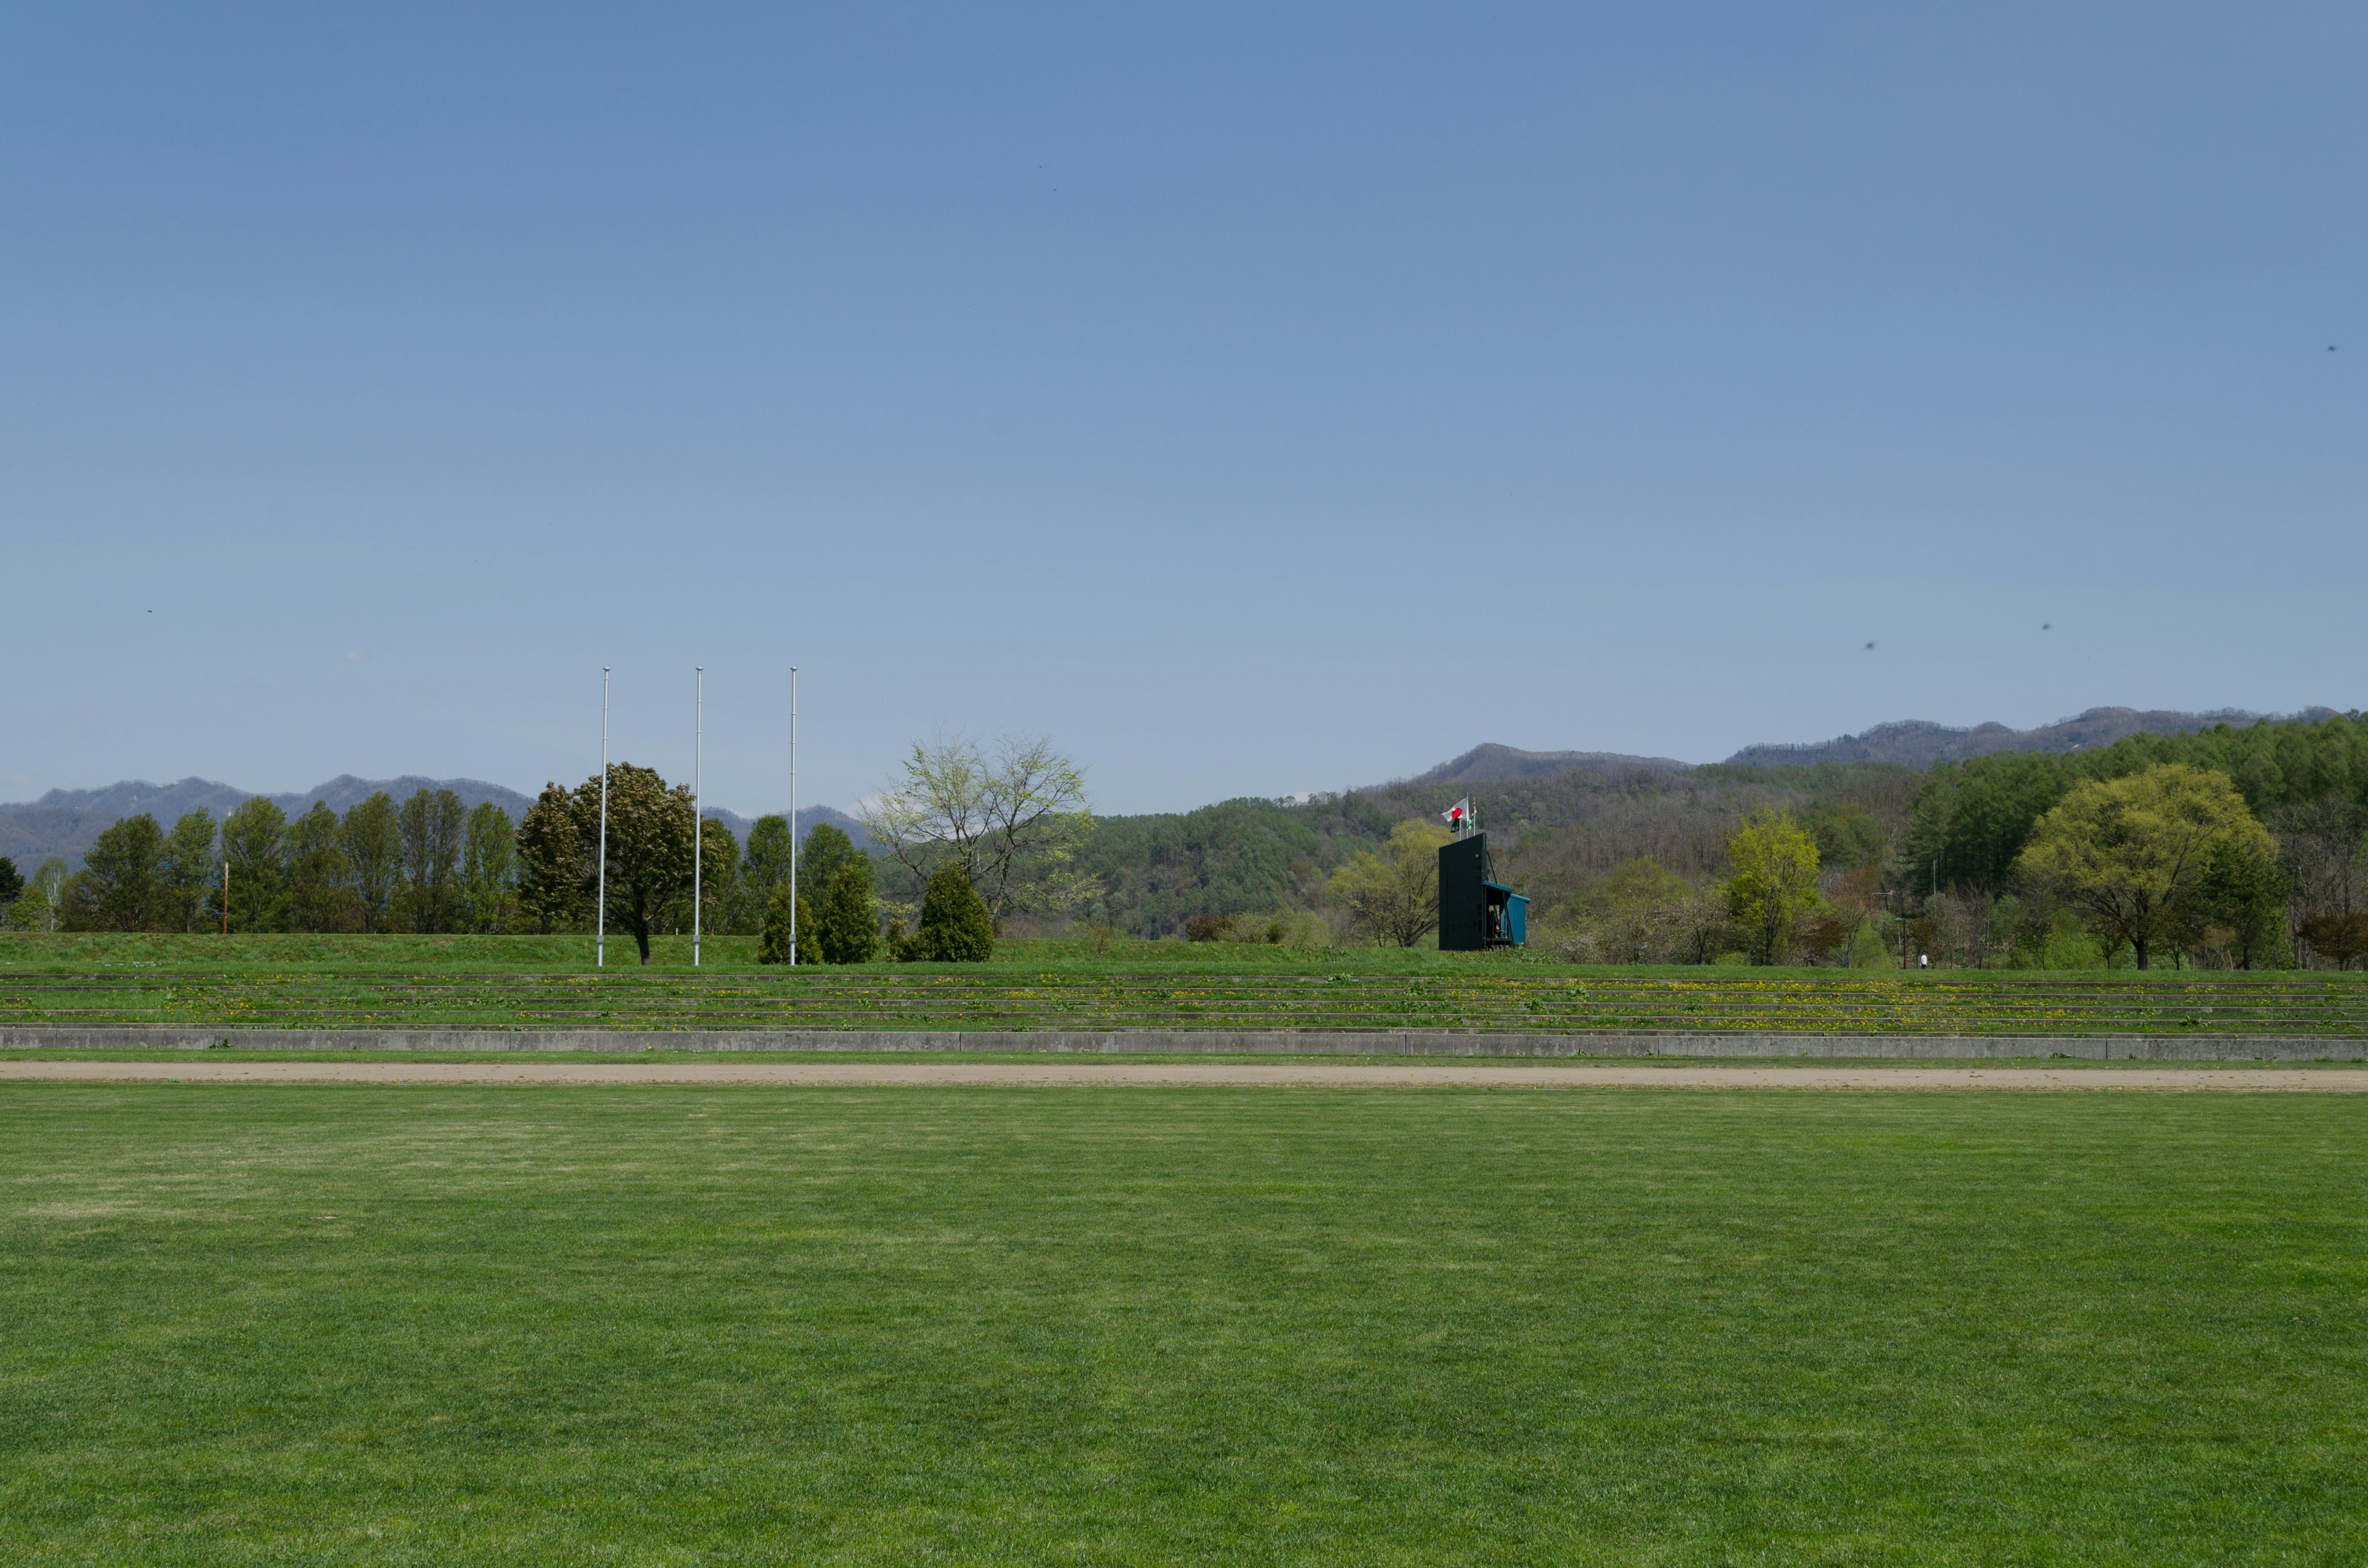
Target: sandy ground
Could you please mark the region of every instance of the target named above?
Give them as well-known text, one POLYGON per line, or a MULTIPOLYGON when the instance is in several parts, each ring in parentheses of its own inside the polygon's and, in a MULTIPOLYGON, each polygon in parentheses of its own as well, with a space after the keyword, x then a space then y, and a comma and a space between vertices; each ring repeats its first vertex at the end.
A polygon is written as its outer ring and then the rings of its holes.
POLYGON ((1884 1090, 2069 1090, 2368 1092, 2368 1069, 2299 1070, 2246 1066, 2157 1068, 1850 1067, 1698 1065, 1417 1065, 1028 1062, 140 1062, 0 1060, 0 1080, 256 1084, 877 1086, 905 1085, 1624 1088, 1884 1090))

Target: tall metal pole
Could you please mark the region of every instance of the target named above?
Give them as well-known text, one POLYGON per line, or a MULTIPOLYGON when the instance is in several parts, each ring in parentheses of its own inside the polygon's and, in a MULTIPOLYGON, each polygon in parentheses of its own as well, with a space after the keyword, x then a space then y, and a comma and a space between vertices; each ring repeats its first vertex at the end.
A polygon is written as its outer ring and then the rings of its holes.
POLYGON ((604 666, 603 680, 598 903, 596 914, 596 967, 605 967, 605 928, 606 814, 609 789, 609 667, 604 666))
POLYGON ((694 781, 694 934, 693 959, 694 968, 700 965, 703 829, 701 788, 703 744, 703 667, 695 667, 694 781))
POLYGON ((790 965, 795 967, 797 948, 797 869, 799 840, 797 818, 798 667, 791 666, 792 687, 791 795, 790 824, 791 836, 790 867, 791 899, 790 926, 791 942, 790 965))

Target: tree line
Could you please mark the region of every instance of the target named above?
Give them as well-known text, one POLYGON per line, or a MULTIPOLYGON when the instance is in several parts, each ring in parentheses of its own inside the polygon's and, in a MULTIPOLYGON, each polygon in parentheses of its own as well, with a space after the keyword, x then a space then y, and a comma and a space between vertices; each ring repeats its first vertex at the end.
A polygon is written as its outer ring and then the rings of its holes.
POLYGON ((1001 815, 982 828, 962 820, 952 842, 932 846, 926 815, 899 818, 892 864, 917 877, 916 907, 881 900, 873 859, 836 825, 817 824, 806 835, 791 873, 791 824, 778 813, 757 818, 744 847, 723 822, 695 816, 689 789, 646 767, 618 762, 601 775, 571 789, 550 782, 518 822, 490 801, 468 810, 450 790, 420 790, 401 803, 379 791, 339 815, 320 801, 293 820, 268 798, 249 799, 219 821, 203 809, 182 815, 167 830, 149 812, 120 819, 97 835, 77 872, 51 860, 28 879, 0 858, 0 904, 17 928, 136 932, 582 933, 594 929, 605 890, 606 925, 648 962, 652 937, 689 931, 696 897, 701 930, 758 937, 763 961, 790 961, 807 962, 983 961, 994 946, 993 914, 973 882, 985 879, 1007 903, 1025 895, 1044 838, 1008 790, 987 789, 985 799, 1001 815))

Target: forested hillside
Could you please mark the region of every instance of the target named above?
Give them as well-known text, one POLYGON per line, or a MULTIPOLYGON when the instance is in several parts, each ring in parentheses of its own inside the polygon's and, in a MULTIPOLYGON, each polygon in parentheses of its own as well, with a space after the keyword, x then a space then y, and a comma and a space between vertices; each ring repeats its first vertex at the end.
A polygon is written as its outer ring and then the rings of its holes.
POLYGON ((2066 754, 2007 752, 1920 768, 1875 761, 1786 767, 1584 767, 1480 782, 1460 768, 1434 770, 1459 782, 1403 781, 1294 804, 1244 799, 1190 812, 1099 819, 1081 858, 1102 895, 1084 917, 1145 937, 1178 934, 1192 917, 1311 911, 1325 914, 1327 881, 1352 857, 1377 849, 1403 822, 1436 823, 1449 803, 1468 795, 1503 878, 1531 897, 1533 924, 1546 933, 1602 924, 1621 903, 1655 903, 1664 929, 1684 924, 1671 911, 1728 876, 1728 842, 1747 815, 1763 807, 1792 814, 1816 841, 1819 872, 1830 894, 1853 877, 1844 905, 1860 913, 1885 907, 1914 916, 1916 939, 1950 962, 1996 962, 2018 943, 2044 949, 2046 912, 2018 894, 2014 868, 2037 823, 2078 780, 2120 778, 2170 762, 2226 773, 2253 813, 2275 835, 2290 910, 2288 943, 2311 915, 2348 917, 2367 910, 2368 722, 2354 715, 2131 735, 2100 749, 2066 754))
POLYGON ((1533 898, 1535 913, 1546 919, 1625 861, 1649 858, 1680 876, 1705 880, 1723 871, 1725 838, 1754 807, 1770 805, 1801 814, 1835 866, 1873 863, 1906 827, 1923 774, 1889 764, 1859 764, 1786 768, 1705 767, 1677 771, 1649 766, 1613 771, 1587 767, 1485 783, 1400 782, 1289 805, 1251 798, 1187 812, 1101 818, 1083 858, 1106 892, 1096 916, 1120 930, 1150 936, 1177 933, 1190 916, 1312 908, 1320 903, 1324 880, 1352 855, 1377 846, 1403 819, 1434 822, 1453 801, 1468 796, 1502 872, 1533 898))

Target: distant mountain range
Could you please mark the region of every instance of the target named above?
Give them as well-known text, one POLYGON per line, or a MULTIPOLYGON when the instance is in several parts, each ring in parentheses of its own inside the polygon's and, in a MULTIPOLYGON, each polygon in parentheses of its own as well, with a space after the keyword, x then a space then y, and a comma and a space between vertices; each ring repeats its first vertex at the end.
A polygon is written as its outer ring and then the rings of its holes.
MULTIPOLYGON (((1877 725, 1861 733, 1813 744, 1751 745, 1725 759, 1728 765, 1770 767, 1836 762, 1888 762, 1920 767, 1998 752, 2070 752, 2102 746, 2135 733, 2188 733, 2225 723, 2237 727, 2281 720, 2319 722, 2339 716, 2336 710, 2316 706, 2293 714, 2262 714, 2234 709, 2198 713, 2098 707, 2050 725, 2020 731, 1994 722, 1961 729, 1926 721, 1905 721, 1877 725)), ((1499 782, 1582 769, 1604 773, 1665 773, 1687 770, 1692 765, 1669 758, 1611 753, 1571 751, 1534 752, 1489 742, 1403 782, 1424 785, 1499 782)))
POLYGON ((2107 707, 2092 709, 2050 725, 2020 731, 1994 722, 1960 729, 1920 720, 1879 724, 1861 733, 1808 744, 1759 744, 1744 748, 1726 760, 1730 765, 1786 766, 1830 762, 1879 761, 1918 767, 2002 752, 2067 753, 2107 745, 2133 734, 2186 734, 2224 723, 2239 728, 2281 719, 2315 722, 2340 716, 2335 710, 2318 706, 2283 716, 2229 709, 2200 713, 2107 707))
POLYGON ((1692 765, 1668 758, 1609 753, 1571 751, 1532 752, 1487 742, 1407 781, 1422 785, 1494 782, 1546 775, 1584 768, 1600 772, 1668 772, 1684 770, 1692 765))
MULTIPOLYGON (((88 790, 52 790, 34 802, 0 803, 0 856, 9 857, 25 874, 53 856, 75 867, 97 834, 122 818, 146 812, 168 830, 177 816, 202 808, 219 819, 256 793, 193 776, 165 786, 135 779, 88 790)), ((533 798, 502 786, 470 778, 437 779, 416 776, 374 780, 342 775, 310 790, 273 794, 268 797, 292 817, 318 801, 341 813, 381 790, 400 801, 420 790, 450 789, 468 808, 490 801, 518 822, 533 798)), ((860 823, 832 807, 802 808, 797 816, 802 835, 822 822, 839 826, 859 843, 866 842, 860 823)), ((754 820, 720 808, 707 807, 704 814, 726 824, 744 843, 754 820)))

